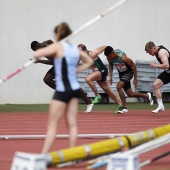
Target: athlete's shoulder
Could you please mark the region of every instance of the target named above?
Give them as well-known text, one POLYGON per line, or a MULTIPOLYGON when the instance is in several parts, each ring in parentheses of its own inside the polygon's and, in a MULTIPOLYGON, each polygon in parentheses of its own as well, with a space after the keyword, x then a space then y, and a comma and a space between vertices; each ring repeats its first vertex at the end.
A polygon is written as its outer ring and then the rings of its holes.
POLYGON ((123 51, 119 49, 118 49, 113 50, 117 53, 119 53, 123 51))
POLYGON ((163 48, 159 50, 158 55, 160 57, 162 57, 166 55, 167 57, 169 55, 169 51, 166 49, 163 48))

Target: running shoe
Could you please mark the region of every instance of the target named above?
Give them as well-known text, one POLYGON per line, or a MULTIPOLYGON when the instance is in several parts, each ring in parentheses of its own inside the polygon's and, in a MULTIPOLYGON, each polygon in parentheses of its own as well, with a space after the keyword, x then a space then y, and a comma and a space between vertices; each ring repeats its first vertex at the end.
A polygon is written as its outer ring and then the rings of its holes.
POLYGON ((93 99, 92 103, 95 104, 99 103, 101 99, 101 96, 97 96, 93 99))
POLYGON ((117 111, 121 111, 123 107, 121 106, 123 105, 118 105, 116 111, 113 113, 116 114, 119 112, 117 111))
POLYGON ((118 113, 123 114, 128 112, 128 109, 123 107, 122 106, 122 110, 119 110, 118 113))
POLYGON ((153 104, 153 100, 150 92, 146 94, 148 94, 148 99, 150 103, 151 107, 153 104))
POLYGON ((85 113, 90 113, 91 112, 94 105, 95 104, 90 103, 92 104, 88 104, 86 109, 85 113))
POLYGON ((151 110, 153 111, 151 112, 156 114, 157 113, 165 110, 164 106, 160 107, 158 105, 158 108, 154 110, 151 110))

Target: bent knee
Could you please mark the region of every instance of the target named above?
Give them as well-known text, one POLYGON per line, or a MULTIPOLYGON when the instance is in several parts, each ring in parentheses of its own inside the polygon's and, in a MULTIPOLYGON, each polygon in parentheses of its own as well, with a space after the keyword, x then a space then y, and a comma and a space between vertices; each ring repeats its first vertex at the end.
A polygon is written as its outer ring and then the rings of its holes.
POLYGON ((159 84, 154 82, 152 85, 153 88, 156 89, 160 87, 160 85, 159 84))
POLYGON ((88 82, 86 83, 91 82, 90 76, 89 78, 88 75, 85 79, 85 81, 88 82))
POLYGON ((127 95, 129 98, 133 98, 134 97, 133 93, 131 93, 127 95))
POLYGON ((118 91, 122 90, 122 86, 118 85, 117 84, 116 88, 118 91))

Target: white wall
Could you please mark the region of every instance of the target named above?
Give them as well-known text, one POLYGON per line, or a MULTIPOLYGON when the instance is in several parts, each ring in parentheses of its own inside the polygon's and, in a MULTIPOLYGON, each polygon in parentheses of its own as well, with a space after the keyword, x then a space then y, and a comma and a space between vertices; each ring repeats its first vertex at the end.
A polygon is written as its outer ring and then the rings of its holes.
MULTIPOLYGON (((73 30, 75 30, 107 9, 119 0, 47 0, 0 0, 0 56, 1 60, 0 65, 0 78, 5 77, 31 58, 33 53, 30 48, 30 44, 33 40, 42 41, 49 39, 54 40, 53 33, 54 26, 62 21, 68 22, 73 30)), ((119 48, 126 52, 126 54, 134 60, 153 60, 153 58, 147 55, 144 50, 145 43, 151 40, 155 42, 158 45, 162 44, 169 48, 169 38, 168 34, 170 29, 170 25, 169 21, 170 15, 169 11, 170 1, 168 0, 128 0, 126 3, 90 27, 85 31, 73 38, 73 42, 76 44, 82 43, 86 44, 88 48, 92 50, 101 45, 112 45, 115 49, 119 48)), ((53 92, 54 91, 43 83, 43 77, 50 67, 50 66, 39 64, 34 64, 27 69, 0 86, 0 104, 13 103, 49 103, 53 92)), ((101 59, 105 60, 105 56, 101 55, 101 59)))

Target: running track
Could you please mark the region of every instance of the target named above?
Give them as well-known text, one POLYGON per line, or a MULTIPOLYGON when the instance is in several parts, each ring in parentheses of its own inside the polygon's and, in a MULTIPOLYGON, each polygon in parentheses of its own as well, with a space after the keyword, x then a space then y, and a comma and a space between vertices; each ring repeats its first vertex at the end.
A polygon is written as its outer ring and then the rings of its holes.
MULTIPOLYGON (((155 115, 150 112, 152 111, 148 111, 130 111, 124 115, 117 115, 113 114, 113 111, 106 111, 94 112, 87 114, 83 112, 79 112, 78 117, 78 124, 79 134, 91 134, 118 133, 132 133, 149 129, 168 124, 170 123, 170 109, 155 115)), ((47 113, 33 112, 29 113, 0 113, 0 135, 24 135, 45 134, 46 130, 47 113)), ((14 153, 17 151, 33 153, 40 153, 44 140, 38 139, 40 140, 6 140, 0 139, 0 170, 10 170, 10 168, 14 153)), ((142 168, 142 170, 170 170, 170 155, 159 160, 154 163, 149 165, 142 168)), ((140 160, 141 162, 154 157, 167 151, 170 151, 170 144, 164 146, 153 151, 148 152, 140 156, 140 160)), ((68 139, 58 139, 52 149, 53 150, 58 150, 62 149, 67 148, 68 144, 68 139)), ((86 169, 87 163, 84 162, 73 166, 61 169, 63 170, 82 170, 86 169)), ((78 140, 77 146, 78 145, 86 144, 103 140, 105 139, 82 139, 82 138, 78 140)), ((64 123, 64 119, 62 119, 59 125, 58 134, 68 134, 67 130, 64 123)), ((54 170, 56 168, 50 168, 50 170, 54 170)), ((102 170, 107 168, 101 168, 102 170)))

